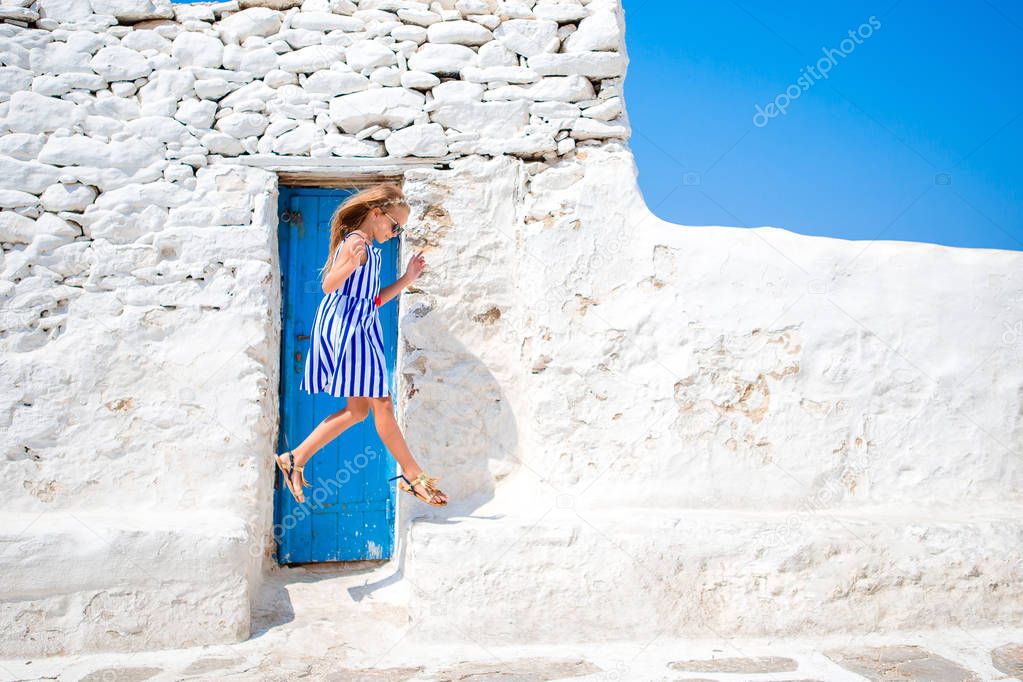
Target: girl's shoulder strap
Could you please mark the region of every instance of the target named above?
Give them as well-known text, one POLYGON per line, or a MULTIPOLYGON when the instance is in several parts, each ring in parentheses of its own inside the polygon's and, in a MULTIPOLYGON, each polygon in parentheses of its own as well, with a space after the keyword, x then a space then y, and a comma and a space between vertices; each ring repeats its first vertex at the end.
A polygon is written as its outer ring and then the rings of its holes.
POLYGON ((346 235, 342 241, 341 245, 339 245, 339 249, 350 237, 354 236, 362 242, 365 247, 367 247, 366 251, 368 260, 368 254, 370 243, 362 234, 354 230, 346 235))

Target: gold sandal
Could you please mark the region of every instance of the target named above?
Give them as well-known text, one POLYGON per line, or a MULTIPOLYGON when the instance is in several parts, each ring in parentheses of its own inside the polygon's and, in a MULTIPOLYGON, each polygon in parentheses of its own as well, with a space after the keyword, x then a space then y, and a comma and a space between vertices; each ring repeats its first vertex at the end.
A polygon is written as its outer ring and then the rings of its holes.
POLYGON ((387 480, 403 479, 397 484, 400 489, 433 506, 445 506, 447 501, 440 501, 438 497, 438 493, 443 493, 433 484, 440 478, 427 476, 425 472, 421 472, 415 479, 411 481, 402 473, 387 480), (419 493, 414 486, 419 485, 422 489, 426 491, 426 495, 419 493))
POLYGON ((305 480, 303 472, 304 466, 295 466, 294 461, 293 450, 286 453, 288 460, 287 466, 282 464, 279 456, 275 455, 275 462, 278 468, 281 472, 287 487, 296 501, 300 504, 304 503, 304 494, 300 499, 301 489, 301 485, 297 493, 291 478, 291 472, 294 471, 298 472, 300 481, 302 486, 311 487, 311 485, 305 480))

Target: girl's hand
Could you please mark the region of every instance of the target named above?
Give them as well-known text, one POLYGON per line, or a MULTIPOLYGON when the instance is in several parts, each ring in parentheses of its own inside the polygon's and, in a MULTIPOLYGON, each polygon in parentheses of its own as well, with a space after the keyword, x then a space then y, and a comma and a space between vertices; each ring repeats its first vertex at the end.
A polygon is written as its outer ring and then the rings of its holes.
POLYGON ((422 251, 418 251, 410 260, 405 272, 404 276, 407 282, 411 282, 418 278, 422 272, 425 266, 425 260, 422 254, 422 251))
POLYGON ((343 246, 341 253, 344 259, 355 263, 357 267, 363 263, 362 255, 366 250, 365 241, 357 237, 352 239, 348 239, 343 246))

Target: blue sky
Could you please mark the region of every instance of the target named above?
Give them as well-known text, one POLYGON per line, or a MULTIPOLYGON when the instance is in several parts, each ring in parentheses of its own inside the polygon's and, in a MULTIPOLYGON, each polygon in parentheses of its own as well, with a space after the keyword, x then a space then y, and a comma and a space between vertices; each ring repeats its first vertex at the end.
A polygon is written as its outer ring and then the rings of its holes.
POLYGON ((685 225, 777 226, 801 233, 847 238, 930 242, 954 246, 1023 250, 1023 3, 1001 0, 967 2, 898 0, 828 3, 787 0, 783 2, 623 0, 629 65, 624 89, 641 189, 648 207, 662 219, 685 225))

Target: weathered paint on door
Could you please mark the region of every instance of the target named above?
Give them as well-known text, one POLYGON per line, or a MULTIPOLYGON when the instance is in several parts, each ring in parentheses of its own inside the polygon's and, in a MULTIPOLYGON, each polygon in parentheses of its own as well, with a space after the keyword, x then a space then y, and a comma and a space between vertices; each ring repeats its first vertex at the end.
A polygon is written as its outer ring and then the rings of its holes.
MULTIPOLYGON (((305 504, 297 504, 277 473, 274 515, 278 562, 282 564, 308 562, 339 561, 388 558, 392 554, 395 499, 395 487, 386 479, 398 473, 398 467, 378 437, 371 416, 349 428, 314 455, 303 471, 312 488, 305 488, 305 504)), ((323 295, 318 275, 329 250, 329 221, 335 209, 353 190, 281 187, 278 205, 278 229, 282 274, 282 343, 280 399, 281 423, 278 453, 298 445, 325 417, 343 407, 347 398, 337 398, 324 393, 312 395, 299 390, 316 309, 323 295)), ((392 396, 394 391, 394 371, 397 346, 397 301, 393 300, 379 308, 392 396)), ((383 254, 382 288, 396 279, 397 238, 379 245, 383 254)))

